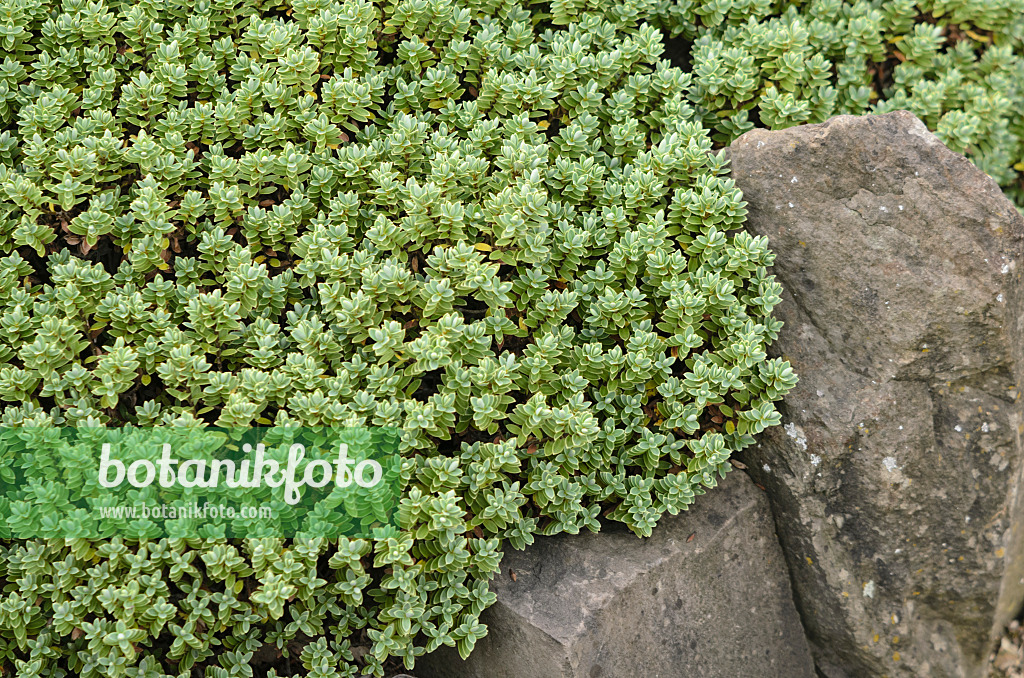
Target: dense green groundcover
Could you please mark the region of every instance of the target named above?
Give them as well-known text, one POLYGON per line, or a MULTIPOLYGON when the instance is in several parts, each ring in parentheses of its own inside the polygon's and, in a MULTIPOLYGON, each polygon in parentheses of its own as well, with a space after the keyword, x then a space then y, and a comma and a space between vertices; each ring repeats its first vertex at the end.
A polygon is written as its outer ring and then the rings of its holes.
POLYGON ((714 129, 716 142, 726 143, 755 126, 778 128, 823 121, 836 114, 882 113, 902 109, 912 111, 952 149, 966 153, 977 166, 994 178, 1020 207, 1024 207, 1024 23, 1024 0, 909 0, 778 2, 763 0, 713 0, 702 2, 655 3, 648 16, 667 33, 687 41, 678 60, 693 71, 688 95, 704 125, 714 129))
MULTIPOLYGON (((4 674, 107 676, 380 675, 446 643, 467 654, 486 630, 479 622, 503 543, 521 549, 537 536, 599 528, 599 519, 620 521, 644 536, 663 514, 681 511, 730 468, 727 458, 780 419, 773 406, 797 381, 787 363, 764 355, 781 326, 769 314, 780 298, 767 241, 744 233, 745 204, 713 149, 756 124, 783 127, 840 113, 909 108, 1020 198, 1024 21, 1019 0, 951 2, 580 1, 522 4, 508 0, 346 0, 157 2, 2 0, 0 87, 0 393, 2 425, 377 425, 402 429, 402 530, 363 540, 6 541, 0 549, 0 653, 4 674)), ((8 453, 0 457, 0 475, 32 460, 8 453)), ((53 499, 27 488, 23 502, 41 507, 53 499)))

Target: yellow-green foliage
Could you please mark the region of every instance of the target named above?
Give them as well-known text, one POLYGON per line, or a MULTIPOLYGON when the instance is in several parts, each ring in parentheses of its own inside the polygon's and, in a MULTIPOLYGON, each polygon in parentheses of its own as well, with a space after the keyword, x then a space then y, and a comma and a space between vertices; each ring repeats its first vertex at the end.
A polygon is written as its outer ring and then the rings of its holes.
MULTIPOLYGON (((523 5, 510 1, 400 0, 195 1, 3 0, 0 23, 0 269, 0 425, 373 425, 399 427, 404 464, 400 529, 365 540, 9 540, 0 549, 0 661, 4 672, 25 676, 246 676, 286 669, 313 676, 377 675, 447 643, 466 655, 485 632, 477 617, 494 600, 487 583, 498 567, 502 543, 521 549, 536 536, 598 528, 602 515, 646 536, 663 514, 681 511, 729 469, 728 456, 780 419, 773 404, 796 383, 788 364, 764 353, 780 326, 769 314, 780 298, 766 241, 743 232, 744 202, 715 153, 704 113, 693 107, 695 79, 662 59, 662 34, 641 21, 654 7, 622 3, 523 5)), ((4 479, 32 459, 6 453, 0 459, 4 479)), ((46 503, 36 486, 24 488, 25 502, 46 503)))
POLYGON ((668 34, 693 43, 690 50, 678 58, 692 64, 693 85, 688 92, 702 122, 716 130, 715 140, 724 144, 757 125, 776 129, 803 123, 818 123, 836 114, 882 113, 905 108, 920 117, 950 148, 962 152, 998 182, 1020 207, 1024 207, 1024 22, 1024 2, 1017 0, 818 0, 774 3, 763 0, 671 0, 655 5, 648 17, 668 34))
MULTIPOLYGON (((1 0, 0 24, 0 392, 2 425, 387 425, 402 429, 403 477, 402 530, 365 540, 6 541, 0 549, 0 658, 4 672, 24 676, 245 676, 285 670, 312 676, 380 675, 446 643, 467 654, 485 631, 479 620, 503 543, 521 549, 539 535, 598 528, 601 516, 647 535, 661 515, 681 511, 728 469, 728 456, 779 419, 773 404, 796 383, 788 364, 764 355, 780 324, 769 316, 780 295, 766 241, 743 233, 744 204, 713 149, 754 126, 783 127, 843 114, 908 108, 1024 203, 1024 14, 1019 0, 769 2, 765 0, 564 0, 523 4, 505 0, 96 1, 1 0), (661 58, 668 37, 674 64, 661 58)), ((32 459, 0 457, 2 478, 32 459)))

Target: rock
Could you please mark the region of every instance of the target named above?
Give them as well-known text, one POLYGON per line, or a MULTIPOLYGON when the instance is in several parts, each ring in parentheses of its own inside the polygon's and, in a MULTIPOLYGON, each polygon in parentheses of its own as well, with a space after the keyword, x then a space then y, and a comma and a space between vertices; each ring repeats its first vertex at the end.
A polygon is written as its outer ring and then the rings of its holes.
POLYGON ((492 584, 499 601, 482 615, 490 630, 465 662, 452 649, 447 647, 417 662, 416 671, 419 678, 606 678, 699 676, 710 678, 756 675, 760 678, 814 678, 813 665, 791 597, 790 587, 766 498, 741 471, 732 473, 684 514, 664 517, 651 537, 641 540, 624 529, 608 526, 601 533, 543 538, 525 550, 505 553, 500 574, 492 584))
POLYGON ((840 116, 825 123, 776 131, 754 130, 740 137, 730 149, 733 176, 748 202, 750 230, 767 237, 777 256, 774 270, 786 291, 776 313, 786 324, 772 351, 789 359, 801 380, 781 408, 784 426, 770 430, 742 457, 756 481, 767 488, 792 577, 795 596, 819 670, 829 678, 884 676, 977 677, 1000 632, 1024 602, 1024 523, 1020 399, 1024 297, 1021 292, 1022 218, 991 179, 941 143, 911 114, 903 111, 877 116, 840 116))
POLYGON ((993 673, 990 678, 1024 678, 1024 631, 1018 621, 1014 620, 1001 638, 998 651, 991 656, 993 673))

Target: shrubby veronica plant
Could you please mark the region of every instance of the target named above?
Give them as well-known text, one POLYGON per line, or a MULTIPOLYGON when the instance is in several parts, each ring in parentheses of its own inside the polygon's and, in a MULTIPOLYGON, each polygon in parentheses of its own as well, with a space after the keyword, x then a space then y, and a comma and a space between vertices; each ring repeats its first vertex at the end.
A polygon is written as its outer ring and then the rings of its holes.
MULTIPOLYGON (((797 381, 787 362, 764 353, 781 326, 770 314, 780 298, 767 241, 744 233, 745 204, 714 149, 754 126, 782 127, 852 113, 908 108, 1021 200, 1024 21, 1015 0, 939 0, 770 2, 766 0, 560 0, 529 4, 503 0, 166 0, 6 0, 0 20, 0 373, 1 425, 394 426, 402 431, 402 527, 367 540, 9 540, 0 547, 0 659, 4 672, 24 676, 246 676, 286 671, 319 677, 375 675, 448 644, 466 655, 487 630, 479 621, 504 545, 522 549, 540 535, 598 529, 603 518, 647 536, 662 515, 679 513, 729 469, 728 458, 780 419, 773 406, 797 381), (685 71, 663 58, 665 36, 686 39, 685 71)), ((4 458, 1 475, 32 459, 4 458)))
MULTIPOLYGON (((678 513, 728 470, 728 456, 778 420, 773 404, 796 383, 787 363, 764 355, 780 324, 769 316, 780 295, 766 241, 743 233, 744 202, 713 149, 757 125, 779 128, 848 113, 909 109, 1024 203, 1020 178, 1024 165, 1024 19, 1015 0, 610 1, 410 0, 211 0, 156 2, 5 0, 0 27, 0 392, 2 425, 379 425, 402 429, 403 474, 402 529, 370 539, 314 540, 7 541, 0 549, 0 657, 4 672, 25 676, 270 676, 284 667, 312 676, 376 675, 447 643, 466 655, 486 631, 479 621, 503 544, 522 549, 539 535, 599 528, 599 519, 618 520, 644 536, 664 513, 678 513), (665 37, 683 38, 679 69, 663 58, 665 37)), ((6 458, 3 475, 32 459, 6 458)))

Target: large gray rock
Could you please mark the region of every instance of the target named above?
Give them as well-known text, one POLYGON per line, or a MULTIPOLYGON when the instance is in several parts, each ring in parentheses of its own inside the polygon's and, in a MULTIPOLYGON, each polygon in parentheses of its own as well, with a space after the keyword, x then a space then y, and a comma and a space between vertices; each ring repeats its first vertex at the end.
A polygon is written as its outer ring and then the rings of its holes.
POLYGON ((756 480, 768 489, 797 600, 819 669, 830 678, 885 676, 977 676, 1000 628, 1019 610, 1024 596, 1024 563, 1020 384, 1024 303, 1021 292, 1022 219, 994 182, 961 156, 948 150, 909 112, 875 116, 840 116, 823 124, 745 134, 731 146, 733 176, 749 202, 749 229, 768 238, 777 258, 774 271, 786 290, 776 314, 787 323, 773 350, 789 359, 802 380, 781 408, 784 426, 769 430, 744 458, 756 480))
POLYGON ((449 647, 416 663, 419 678, 664 678, 684 676, 719 678, 754 675, 760 678, 814 678, 813 665, 793 603, 783 557, 776 539, 767 500, 743 473, 733 472, 685 514, 664 517, 652 537, 641 540, 624 529, 540 539, 524 551, 510 551, 504 556, 500 576, 491 584, 499 601, 483 614, 490 631, 464 663, 449 647))

